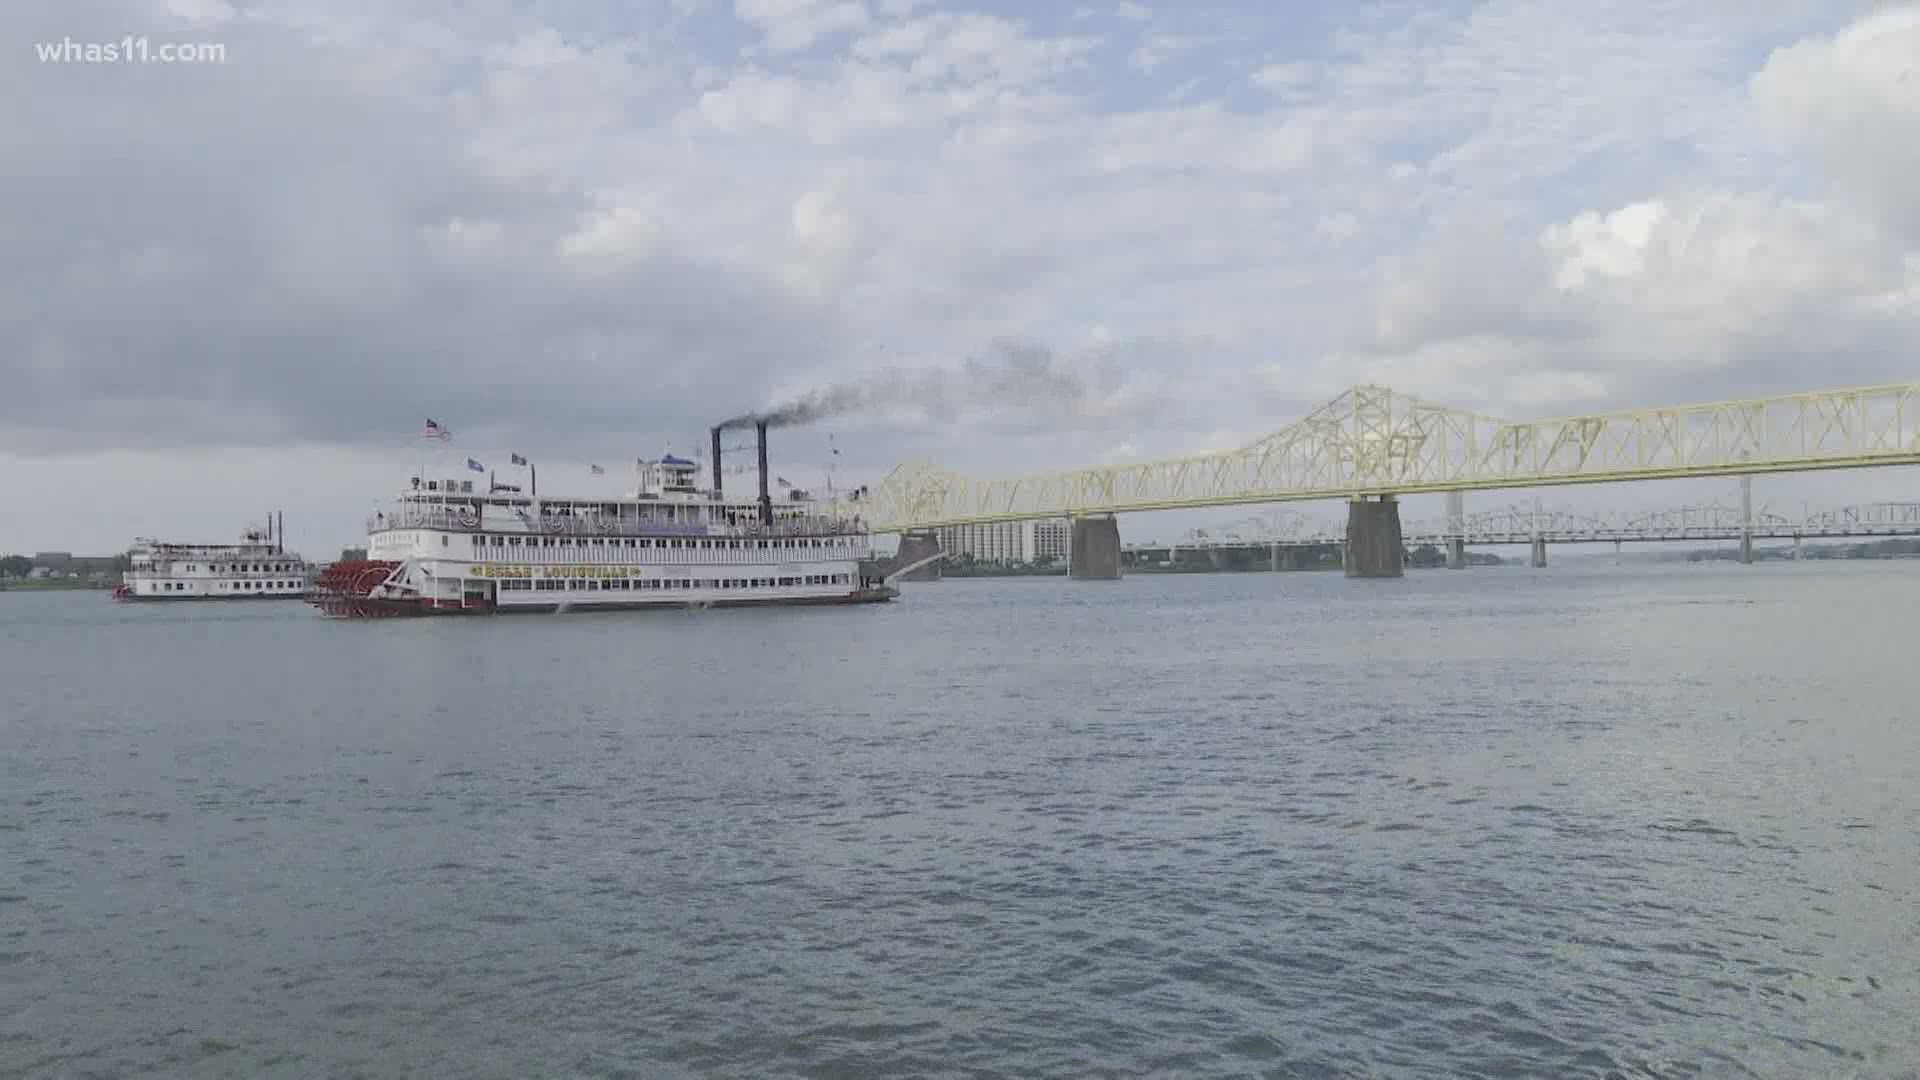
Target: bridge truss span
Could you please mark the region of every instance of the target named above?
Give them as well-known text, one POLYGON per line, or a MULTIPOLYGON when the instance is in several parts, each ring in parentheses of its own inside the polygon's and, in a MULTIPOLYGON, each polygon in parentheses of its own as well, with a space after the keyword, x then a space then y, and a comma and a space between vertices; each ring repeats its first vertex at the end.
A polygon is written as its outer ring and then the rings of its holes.
POLYGON ((1920 534, 1920 502, 1880 502, 1861 506, 1851 506, 1812 515, 1799 523, 1797 536, 1892 536, 1920 534))
MULTIPOLYGON (((1920 536, 1920 502, 1883 502, 1840 507, 1791 515, 1760 508, 1745 522, 1739 507, 1716 502, 1631 513, 1589 513, 1565 509, 1511 505, 1478 512, 1453 520, 1408 521, 1403 529, 1407 546, 1442 546, 1455 539, 1471 545, 1527 544, 1538 538, 1554 544, 1582 543, 1687 541, 1706 542, 1736 541, 1745 536, 1758 540, 1789 540, 1920 536)), ((1174 544, 1129 545, 1136 548, 1159 549, 1172 547, 1185 549, 1333 545, 1345 541, 1344 524, 1287 511, 1221 527, 1191 530, 1174 544)))
POLYGON ((1002 479, 975 479, 922 463, 900 466, 852 508, 880 532, 1047 517, 1325 499, 1911 464, 1920 464, 1920 382, 1679 407, 1628 411, 1516 423, 1428 403, 1377 385, 1356 386, 1297 422, 1237 450, 1179 458, 1002 479))

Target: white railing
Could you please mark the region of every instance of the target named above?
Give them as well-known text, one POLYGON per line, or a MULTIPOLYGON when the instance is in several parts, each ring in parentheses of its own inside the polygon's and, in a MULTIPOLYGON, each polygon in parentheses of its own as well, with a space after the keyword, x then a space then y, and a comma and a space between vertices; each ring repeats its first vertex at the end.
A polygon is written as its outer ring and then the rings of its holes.
POLYGON ((368 534, 395 529, 433 529, 460 532, 498 532, 552 535, 666 538, 722 538, 745 539, 858 535, 867 531, 860 518, 820 516, 783 519, 767 526, 756 523, 732 525, 679 524, 584 515, 517 515, 505 520, 465 511, 404 506, 391 512, 381 512, 366 520, 368 534))

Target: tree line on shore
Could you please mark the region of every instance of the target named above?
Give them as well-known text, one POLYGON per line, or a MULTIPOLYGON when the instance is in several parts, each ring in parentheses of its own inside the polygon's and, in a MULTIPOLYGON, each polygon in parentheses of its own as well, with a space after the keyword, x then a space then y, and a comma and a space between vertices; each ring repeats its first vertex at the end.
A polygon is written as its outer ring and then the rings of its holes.
POLYGON ((0 587, 16 587, 27 584, 37 587, 67 588, 110 587, 120 580, 120 575, 131 567, 131 557, 126 552, 112 556, 77 557, 63 553, 43 553, 35 556, 16 554, 0 554, 0 587))

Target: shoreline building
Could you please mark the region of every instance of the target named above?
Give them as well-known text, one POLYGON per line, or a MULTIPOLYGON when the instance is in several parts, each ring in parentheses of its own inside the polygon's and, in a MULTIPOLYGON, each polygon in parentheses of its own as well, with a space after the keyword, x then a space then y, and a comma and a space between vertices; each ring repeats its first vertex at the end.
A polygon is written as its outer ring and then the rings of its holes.
POLYGON ((935 531, 942 551, 950 557, 970 556, 977 562, 996 564, 1018 564, 1046 560, 1065 562, 1070 551, 1071 531, 1067 518, 1058 518, 941 527, 935 531))

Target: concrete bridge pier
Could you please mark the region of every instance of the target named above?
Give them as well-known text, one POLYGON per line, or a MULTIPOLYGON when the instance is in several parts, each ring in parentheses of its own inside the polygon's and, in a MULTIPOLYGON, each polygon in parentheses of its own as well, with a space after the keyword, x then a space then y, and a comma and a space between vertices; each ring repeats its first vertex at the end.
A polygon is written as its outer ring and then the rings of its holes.
POLYGON ((1089 517, 1073 517, 1070 528, 1069 576, 1074 580, 1118 580, 1121 576, 1120 554, 1121 548, 1116 517, 1109 514, 1089 517))
POLYGON ((1531 542, 1531 566, 1535 568, 1543 568, 1547 566, 1546 541, 1542 532, 1543 500, 1537 495, 1534 501, 1531 542))
POLYGON ((905 567, 932 558, 926 563, 901 575, 897 580, 911 582, 941 581, 941 549, 936 533, 930 532, 907 532, 901 536, 892 566, 905 567))
POLYGON ((1271 571, 1278 571, 1282 569, 1282 549, 1280 544, 1276 542, 1269 545, 1269 567, 1271 571))
POLYGON ((1614 542, 1615 546, 1615 565, 1620 565, 1622 560, 1622 552, 1623 542, 1617 538, 1614 542))
POLYGON ((1739 563, 1750 564, 1754 561, 1752 527, 1753 522, 1752 507, 1752 475, 1741 476, 1741 494, 1742 506, 1741 527, 1739 543, 1739 563))
POLYGON ((1793 539, 1793 560, 1798 561, 1803 560, 1803 541, 1801 536, 1795 535, 1793 539))
POLYGON ((1459 491, 1447 492, 1447 516, 1446 521, 1447 537, 1445 543, 1446 568, 1458 570, 1466 568, 1464 493, 1459 491))
POLYGON ((1346 542, 1343 546, 1345 575, 1349 577, 1378 578, 1396 578, 1404 576, 1407 558, 1396 496, 1388 495, 1372 499, 1361 497, 1350 500, 1346 542))

